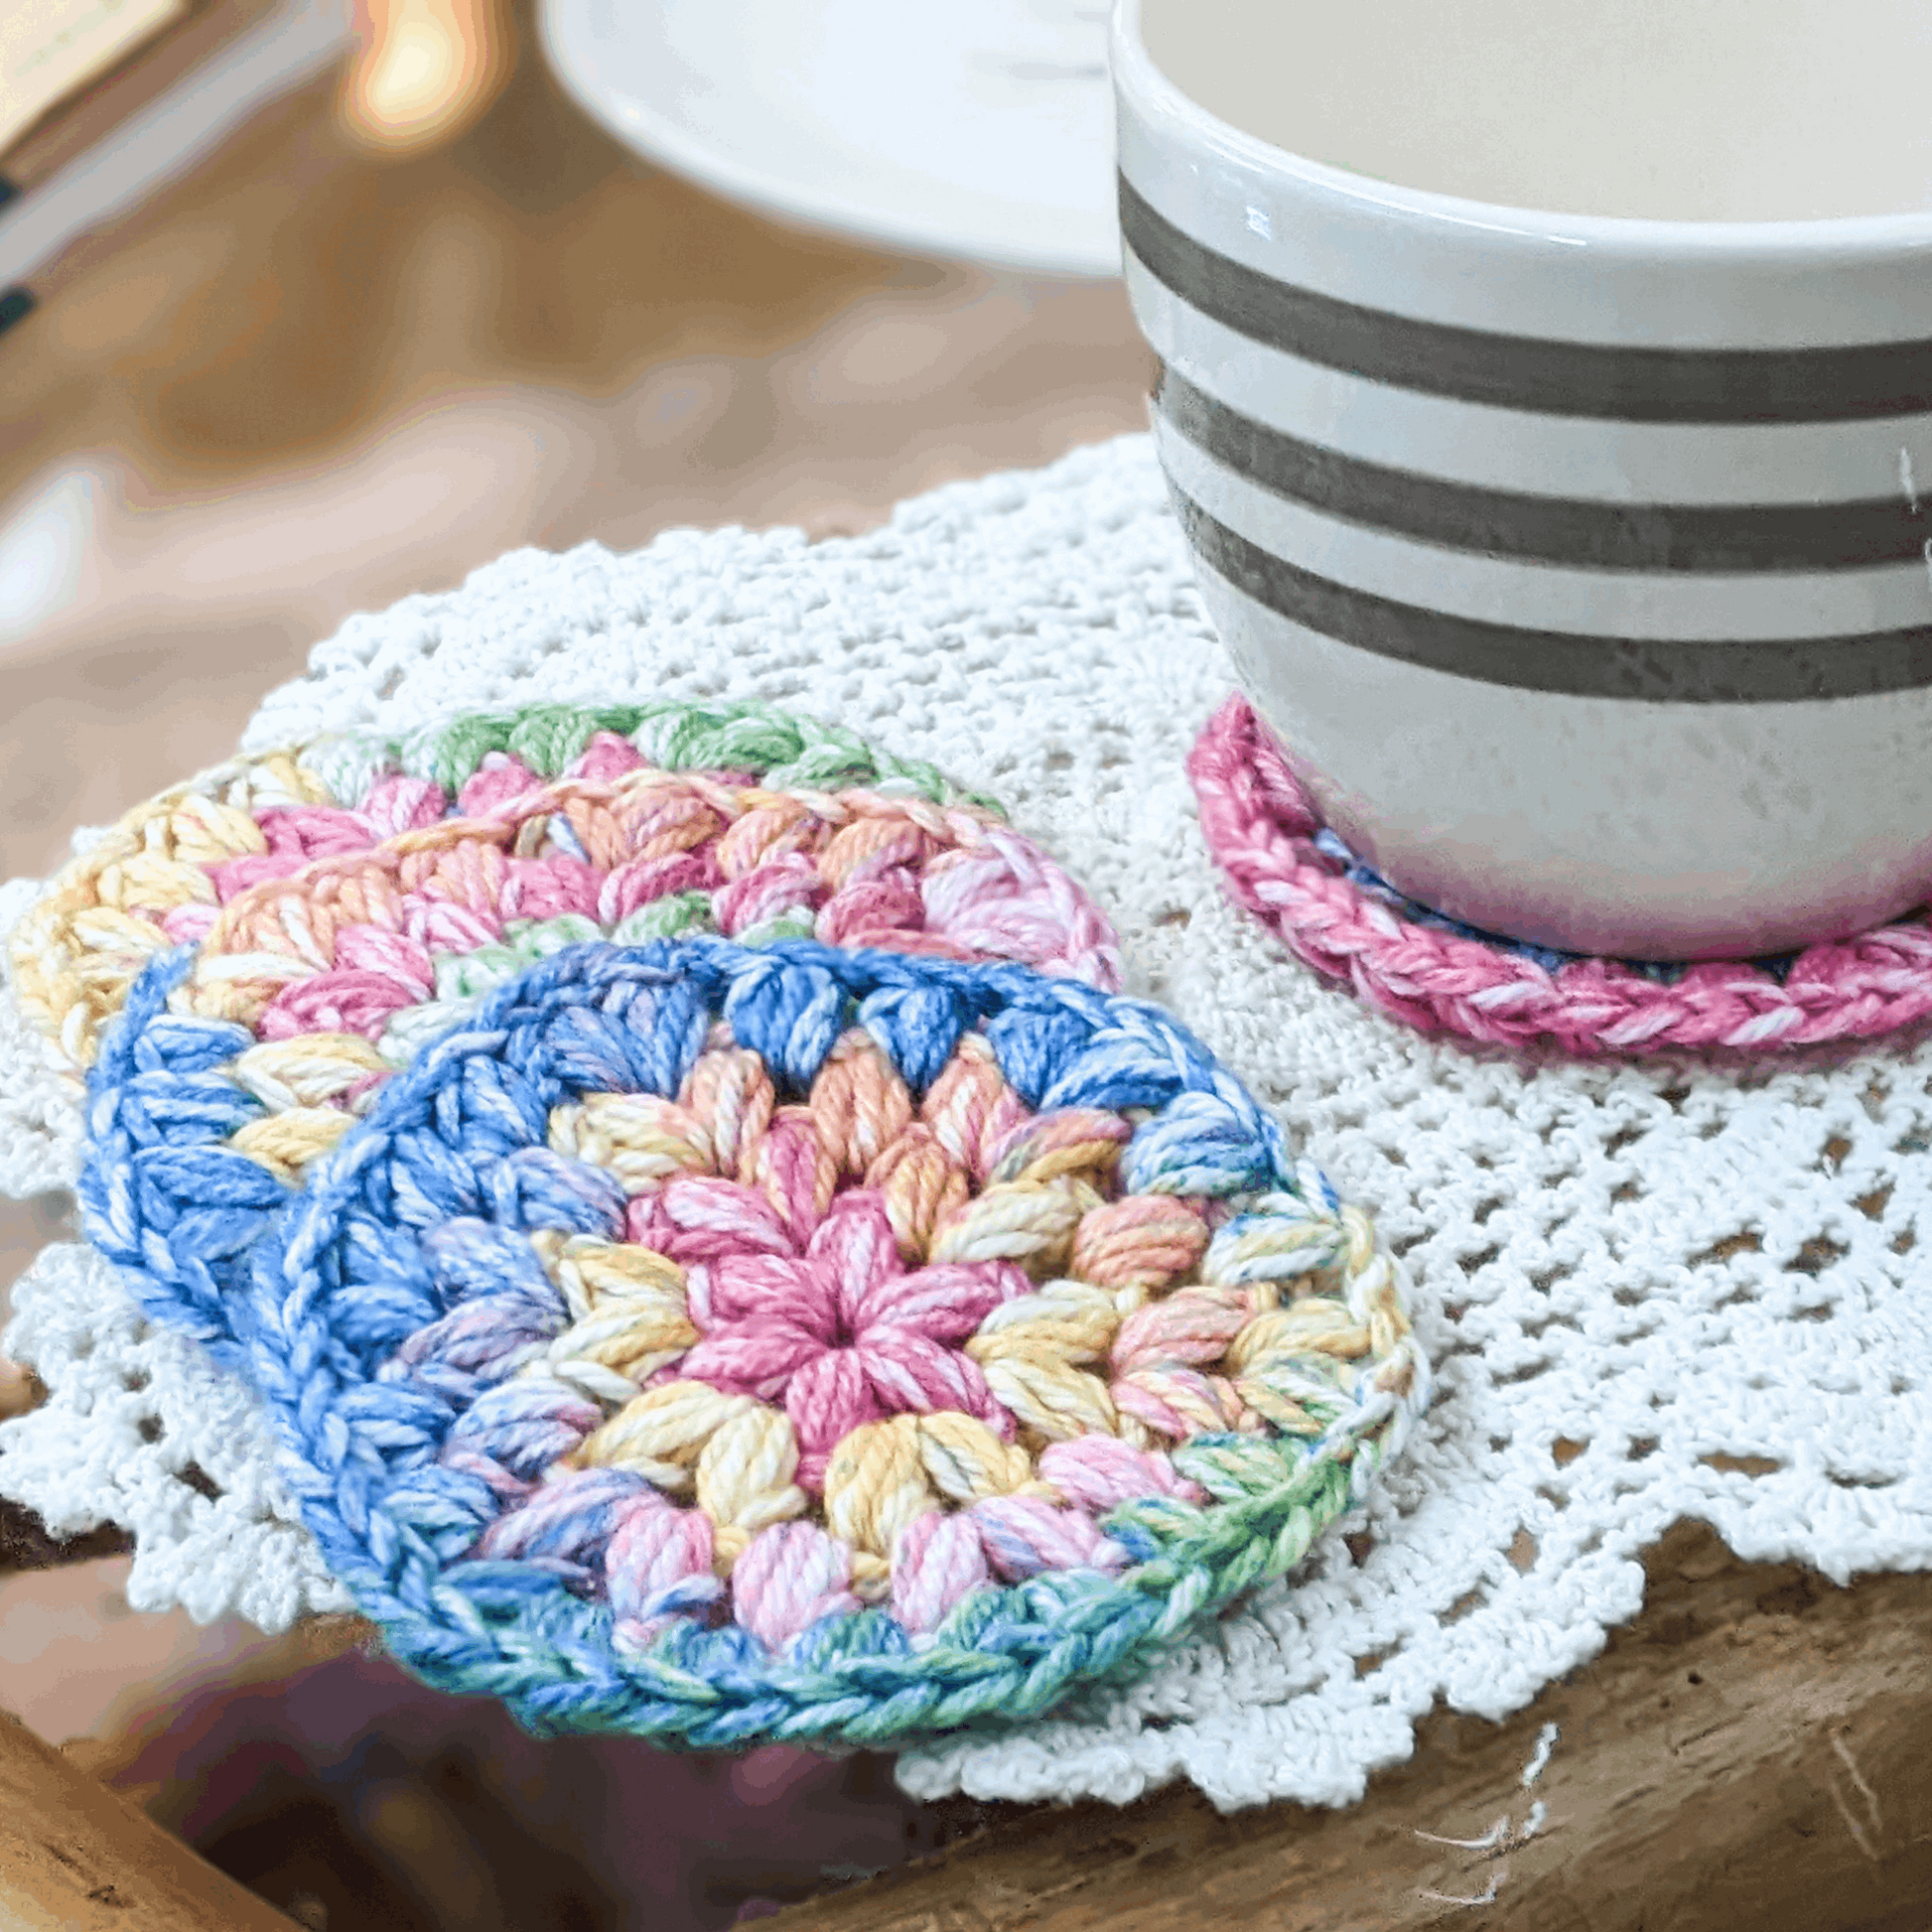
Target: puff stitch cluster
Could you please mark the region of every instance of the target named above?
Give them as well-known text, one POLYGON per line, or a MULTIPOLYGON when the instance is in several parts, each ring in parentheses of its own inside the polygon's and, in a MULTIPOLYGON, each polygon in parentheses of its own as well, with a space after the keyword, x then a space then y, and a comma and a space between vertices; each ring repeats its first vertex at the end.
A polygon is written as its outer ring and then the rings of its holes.
POLYGON ((762 1736, 870 1739, 1045 1709, 1073 1684, 1138 1666, 1206 1610, 1293 1565, 1397 1446, 1426 1388, 1397 1275, 1364 1217, 1289 1157, 1278 1125, 1166 1015, 1118 997, 1119 959, 1107 918, 1045 854, 928 768, 883 760, 847 736, 758 708, 470 716, 403 741, 343 737, 226 768, 143 808, 74 862, 16 935, 23 1005, 86 1095, 83 1224, 146 1311, 249 1377, 280 1427, 286 1480, 326 1561, 405 1662, 435 1683, 503 1696, 526 1720, 716 1744, 762 1736))
POLYGON ((514 710, 459 713, 394 737, 372 732, 324 732, 289 748, 234 759, 134 807, 81 853, 40 894, 11 939, 12 982, 22 1010, 46 1039, 56 1069, 74 1078, 92 1063, 100 1029, 114 1016, 141 966, 173 943, 206 935, 223 909, 253 887, 294 875, 315 860, 357 853, 451 817, 485 813, 555 777, 610 781, 645 766, 815 793, 859 789, 999 815, 988 799, 970 797, 923 760, 895 759, 841 727, 755 701, 711 705, 665 700, 635 704, 572 705, 533 703, 514 710))

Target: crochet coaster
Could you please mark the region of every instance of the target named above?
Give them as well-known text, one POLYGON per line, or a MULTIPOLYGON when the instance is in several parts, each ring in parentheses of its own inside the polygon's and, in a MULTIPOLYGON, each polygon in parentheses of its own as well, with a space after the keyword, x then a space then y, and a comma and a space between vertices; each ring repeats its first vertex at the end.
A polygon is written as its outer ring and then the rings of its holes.
POLYGON ((295 1177, 336 1140, 414 1046, 470 1011, 483 992, 562 946, 600 937, 632 942, 689 931, 718 931, 753 944, 790 935, 970 958, 1014 958, 1111 990, 1119 986, 1119 953, 1107 918, 1046 855, 928 767, 881 758, 853 736, 764 707, 658 706, 642 708, 534 707, 519 713, 461 717, 403 742, 343 736, 225 766, 137 809, 67 869, 24 918, 12 947, 21 1007, 69 1075, 92 1063, 102 1024, 118 1010, 136 971, 170 941, 202 942, 174 1009, 241 1024, 225 1071, 259 1103, 237 1129, 233 1144, 285 1179, 295 1177), (739 765, 743 779, 646 764, 643 748, 674 761, 739 765))
POLYGON ((1292 1568, 1401 1443, 1428 1387, 1391 1261, 1312 1168, 1291 1162, 1276 1120, 1160 1009, 1027 970, 777 940, 761 951, 701 937, 639 946, 574 945, 499 988, 388 1082, 299 1194, 221 1145, 246 1107, 219 1067, 244 1035, 233 1023, 164 1013, 194 955, 170 953, 146 969, 92 1071, 86 1225, 155 1311, 207 1317, 197 1297, 225 1292, 284 1446, 283 1472, 327 1561, 405 1665, 445 1690, 499 1696, 534 1728, 618 1730, 709 1747, 777 1738, 868 1742, 1046 1710, 1079 1681, 1120 1677, 1229 1598, 1292 1568), (217 1285, 195 1249, 250 1259, 217 1285), (157 1160, 173 1191, 155 1218, 157 1160))
MULTIPOLYGON (((12 938, 15 997, 63 1075, 83 1073, 136 972, 170 943, 205 938, 236 985, 229 1005, 262 1018, 265 1038, 326 1032, 406 1039, 405 1007, 455 1003, 558 945, 623 927, 621 937, 688 929, 812 933, 839 942, 885 938, 963 956, 1015 957, 1117 987, 1119 961, 1108 921, 1034 844, 1005 829, 991 801, 965 794, 929 764, 883 755, 850 732, 759 703, 544 704, 459 715, 400 736, 329 732, 289 749, 233 759, 137 807, 92 843, 38 897, 12 938), (357 860, 389 840, 382 863, 357 860), (340 867, 295 878, 324 858, 340 867)), ((320 1065, 300 1078, 329 1099, 343 1090, 320 1065)), ((278 1092, 287 1055, 260 1062, 260 1085, 278 1092)))
POLYGON ((1188 759, 1204 837, 1233 900, 1258 916, 1303 962, 1350 986, 1375 1007, 1422 1031, 1516 1046, 1548 1041, 1573 1054, 1649 1054, 1665 1048, 1734 1048, 1758 1053, 1878 1037, 1932 1015, 1932 930, 1920 916, 1875 929, 1848 943, 1816 945, 1790 958, 1660 967, 1564 954, 1480 932, 1409 901, 1361 864, 1320 820, 1273 735, 1239 695, 1229 698, 1202 729, 1188 759))

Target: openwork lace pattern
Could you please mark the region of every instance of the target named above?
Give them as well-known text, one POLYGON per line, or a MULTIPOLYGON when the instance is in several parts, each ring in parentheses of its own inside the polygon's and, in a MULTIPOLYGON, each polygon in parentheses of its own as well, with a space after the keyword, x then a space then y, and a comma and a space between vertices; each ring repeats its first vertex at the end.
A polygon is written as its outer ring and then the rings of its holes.
MULTIPOLYGON (((1923 1026, 1830 1048, 1572 1054, 1419 1030, 1306 963, 1228 895, 1204 841, 1186 756, 1237 679, 1196 599, 1186 550, 1147 438, 1128 438, 1043 470, 946 489, 907 503, 871 535, 812 545, 796 532, 671 532, 637 553, 512 554, 460 588, 351 621, 264 706, 243 741, 253 755, 337 732, 404 741, 451 711, 660 699, 714 711, 748 701, 843 720, 900 759, 931 761, 987 793, 1089 888, 1121 929, 1129 990, 1166 1005, 1248 1086, 1403 1260, 1435 1393, 1403 1455, 1292 1575, 1192 1630, 1132 1683, 1073 1689, 1051 1715, 902 1747, 897 1776, 919 1796, 1124 1800, 1183 1778, 1221 1805, 1352 1802, 1375 1770, 1408 1756, 1417 1720, 1436 1707, 1500 1719, 1589 1657, 1642 1604, 1642 1552, 1680 1518, 1705 1520, 1747 1559, 1807 1563, 1832 1578, 1932 1566, 1932 1493, 1924 1450, 1932 1389, 1932 1048, 1923 1026)), ((340 1600, 341 1587, 276 1470, 274 1430, 247 1384, 171 1326, 149 1322, 91 1247, 58 1244, 17 1287, 5 1346, 49 1384, 47 1405, 0 1428, 0 1486, 71 1532, 113 1519, 136 1533, 130 1596, 142 1607, 244 1614, 271 1628, 340 1600)), ((80 1108, 48 1095, 13 1001, 0 997, 0 1185, 31 1189, 71 1180, 80 1108)), ((31 889, 0 888, 0 927, 31 889)))

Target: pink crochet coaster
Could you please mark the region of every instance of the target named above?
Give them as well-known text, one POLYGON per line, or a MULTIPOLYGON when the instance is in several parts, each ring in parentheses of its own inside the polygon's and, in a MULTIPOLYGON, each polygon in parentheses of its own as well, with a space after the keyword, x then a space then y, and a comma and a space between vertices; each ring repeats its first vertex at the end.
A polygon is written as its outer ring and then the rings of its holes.
POLYGON ((1560 954, 1474 931, 1404 899, 1355 859, 1321 823, 1273 735, 1239 694, 1230 697, 1203 728, 1187 760, 1205 840, 1235 902, 1258 915, 1305 964, 1347 984, 1368 1003, 1422 1031, 1516 1046, 1548 1042, 1574 1054, 1638 1054, 1674 1047, 1773 1050, 1875 1037, 1932 1015, 1932 931, 1920 915, 1872 930, 1848 943, 1817 945, 1788 960, 1659 967, 1560 954))

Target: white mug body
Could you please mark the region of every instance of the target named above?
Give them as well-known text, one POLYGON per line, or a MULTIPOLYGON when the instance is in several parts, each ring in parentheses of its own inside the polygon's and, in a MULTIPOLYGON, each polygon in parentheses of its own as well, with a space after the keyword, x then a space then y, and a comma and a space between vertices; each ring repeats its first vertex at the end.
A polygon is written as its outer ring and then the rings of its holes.
POLYGON ((1217 119, 1159 69, 1142 39, 1143 0, 1120 0, 1113 31, 1125 274, 1139 325, 1159 357, 1155 433, 1206 605, 1250 694, 1336 831, 1405 893, 1470 924, 1566 950, 1657 959, 1754 956, 1849 936, 1925 900, 1932 878, 1932 212, 1719 221, 1538 212, 1394 185, 1304 158, 1217 119))

